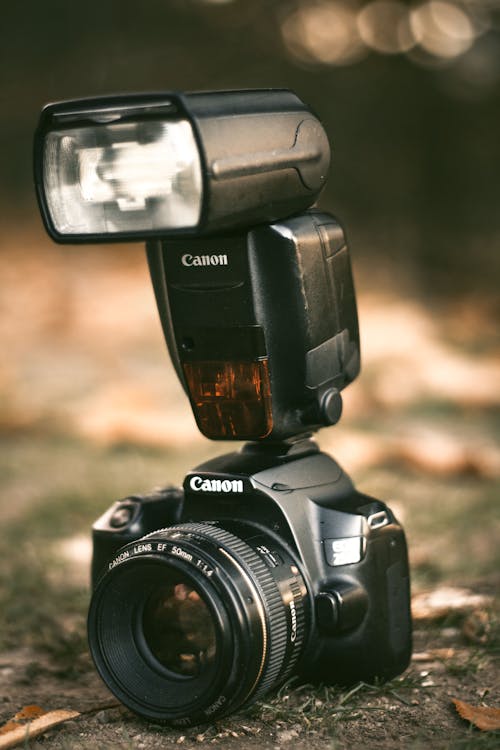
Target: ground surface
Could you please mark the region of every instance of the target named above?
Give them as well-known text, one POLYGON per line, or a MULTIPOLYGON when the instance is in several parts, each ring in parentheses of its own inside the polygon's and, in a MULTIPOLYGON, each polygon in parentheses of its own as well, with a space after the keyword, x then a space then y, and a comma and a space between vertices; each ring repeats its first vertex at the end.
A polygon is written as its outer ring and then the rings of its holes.
POLYGON ((29 745, 38 748, 124 748, 151 749, 163 746, 180 745, 187 748, 213 745, 228 748, 272 748, 276 747, 361 748, 441 747, 445 748, 498 747, 498 737, 472 730, 456 714, 452 702, 456 697, 476 705, 492 699, 489 693, 498 677, 489 659, 475 649, 470 649, 457 637, 442 638, 434 631, 416 633, 416 649, 441 642, 454 651, 452 659, 445 660, 429 658, 413 664, 405 676, 381 688, 360 687, 351 693, 319 688, 284 689, 280 695, 247 711, 211 726, 181 732, 144 723, 120 708, 103 708, 112 701, 91 669, 64 674, 46 659, 33 665, 34 653, 20 651, 12 653, 6 667, 4 658, 0 685, 4 701, 3 712, 32 700, 40 700, 47 708, 67 706, 80 710, 93 709, 92 713, 54 729, 29 745), (15 682, 9 674, 9 668, 15 671, 15 682))
POLYGON ((6 282, 0 302, 0 332, 4 352, 0 372, 0 724, 30 703, 49 709, 71 708, 83 714, 24 745, 60 750, 219 746, 233 750, 256 748, 498 748, 499 734, 472 729, 455 711, 452 699, 500 708, 498 602, 500 584, 499 401, 500 364, 495 329, 481 302, 436 313, 411 300, 362 296, 360 301, 364 364, 362 379, 347 390, 342 424, 319 434, 320 444, 346 467, 360 489, 388 502, 403 523, 409 542, 414 594, 441 592, 433 607, 415 599, 415 655, 409 671, 386 686, 345 689, 287 686, 244 712, 213 725, 183 732, 146 724, 116 705, 94 672, 87 652, 85 626, 88 599, 89 527, 114 499, 158 485, 180 482, 186 469, 229 448, 208 443, 197 435, 190 412, 166 358, 142 256, 121 249, 112 256, 97 249, 84 256, 48 245, 35 253, 5 252, 0 258, 0 271, 6 282))
POLYGON ((34 703, 47 710, 69 708, 83 713, 82 717, 55 728, 26 746, 37 748, 154 748, 179 744, 187 748, 214 745, 233 749, 289 747, 350 748, 440 747, 444 748, 497 747, 499 736, 473 729, 457 715, 452 698, 476 705, 500 706, 498 657, 499 635, 496 595, 499 586, 497 536, 495 521, 496 483, 475 477, 428 478, 394 468, 368 471, 362 481, 380 495, 396 482, 414 556, 415 652, 411 668, 398 679, 379 687, 360 685, 351 690, 290 686, 241 713, 212 725, 181 732, 145 723, 115 704, 92 667, 85 643, 85 619, 88 597, 86 585, 89 549, 84 533, 103 506, 103 499, 123 495, 126 487, 179 472, 180 455, 127 446, 105 450, 74 440, 23 435, 3 440, 0 449, 6 515, 1 542, 2 567, 0 592, 0 719, 6 721, 22 707, 34 703), (440 596, 429 604, 419 596, 424 590, 440 596), (482 554, 471 559, 466 550, 481 546, 482 554), (16 506, 16 498, 29 496, 29 504, 16 506), (440 507, 437 517, 433 509, 438 499, 440 507))

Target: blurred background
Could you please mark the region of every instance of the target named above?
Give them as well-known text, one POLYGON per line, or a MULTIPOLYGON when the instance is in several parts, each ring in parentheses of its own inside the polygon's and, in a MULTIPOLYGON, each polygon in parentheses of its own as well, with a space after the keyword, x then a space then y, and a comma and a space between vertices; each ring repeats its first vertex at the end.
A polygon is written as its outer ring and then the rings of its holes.
POLYGON ((332 141, 334 159, 320 206, 339 217, 349 237, 359 298, 363 367, 361 377, 346 392, 342 424, 319 434, 320 444, 342 462, 361 488, 392 503, 409 531, 415 583, 499 581, 498 519, 500 346, 498 336, 500 248, 500 2, 496 0, 369 0, 88 0, 84 3, 27 0, 3 5, 0 30, 0 279, 0 442, 0 516, 5 530, 29 540, 22 547, 25 561, 34 559, 35 539, 68 540, 58 551, 72 559, 80 582, 87 576, 88 525, 117 496, 182 479, 183 473, 197 462, 233 446, 211 444, 200 436, 166 354, 141 245, 57 247, 45 236, 34 197, 31 161, 32 137, 42 105, 53 100, 119 92, 289 86, 319 114, 332 141))

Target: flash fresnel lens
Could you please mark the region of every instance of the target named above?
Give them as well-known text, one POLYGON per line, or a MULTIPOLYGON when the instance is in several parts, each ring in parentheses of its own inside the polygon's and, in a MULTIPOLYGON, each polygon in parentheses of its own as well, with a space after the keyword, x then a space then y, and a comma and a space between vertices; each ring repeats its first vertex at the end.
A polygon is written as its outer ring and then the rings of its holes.
POLYGON ((184 120, 150 121, 64 129, 50 132, 45 139, 43 179, 48 208, 57 232, 70 235, 117 233, 121 232, 159 230, 163 228, 188 228, 198 225, 201 208, 202 178, 198 151, 190 123, 184 120))

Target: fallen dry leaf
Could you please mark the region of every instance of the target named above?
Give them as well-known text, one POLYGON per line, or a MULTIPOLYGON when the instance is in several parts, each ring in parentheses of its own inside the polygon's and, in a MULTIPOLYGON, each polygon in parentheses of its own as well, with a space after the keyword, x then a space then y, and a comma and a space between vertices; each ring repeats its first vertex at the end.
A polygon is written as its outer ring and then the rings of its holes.
POLYGON ((19 710, 7 723, 0 727, 0 735, 6 734, 14 729, 18 728, 25 725, 27 721, 30 721, 46 713, 46 711, 39 706, 35 705, 28 705, 19 710))
POLYGON ((467 589, 456 587, 448 587, 444 586, 429 593, 423 593, 412 597, 412 617, 416 620, 434 620, 443 618, 451 614, 466 614, 487 606, 491 604, 492 600, 490 596, 475 593, 467 589))
POLYGON ((472 612, 467 616, 462 625, 462 633, 469 642, 483 644, 487 643, 489 634, 491 629, 490 617, 485 610, 479 610, 472 612))
POLYGON ((79 716, 79 712, 68 710, 57 710, 46 712, 38 706, 25 706, 11 719, 0 728, 0 750, 7 750, 23 743, 27 740, 38 736, 51 728, 71 719, 73 719, 79 716))
POLYGON ((462 718, 468 721, 481 730, 486 731, 500 731, 500 708, 477 706, 473 706, 457 699, 452 699, 457 711, 462 718))
POLYGON ((427 662, 437 660, 444 660, 452 658, 456 654, 456 650, 453 648, 434 648, 426 651, 420 652, 414 652, 412 656, 412 661, 417 662, 427 662))

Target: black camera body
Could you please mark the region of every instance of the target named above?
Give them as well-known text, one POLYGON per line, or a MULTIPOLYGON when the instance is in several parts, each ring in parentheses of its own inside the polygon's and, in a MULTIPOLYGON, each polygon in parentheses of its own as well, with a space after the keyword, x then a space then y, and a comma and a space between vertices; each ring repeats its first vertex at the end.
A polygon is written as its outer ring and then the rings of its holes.
MULTIPOLYGON (((89 617, 89 635, 96 666, 112 691, 128 706, 143 715, 181 726, 211 720, 233 711, 294 675, 305 681, 341 684, 392 678, 407 667, 411 652, 409 573, 404 533, 386 504, 356 491, 349 477, 332 458, 320 452, 313 442, 305 439, 278 451, 260 444, 248 444, 239 452, 216 458, 187 474, 183 490, 168 488, 146 496, 133 496, 114 504, 93 526, 93 582, 95 589, 89 617), (172 607, 162 634, 147 631, 145 605, 163 575, 173 565, 178 572, 178 581, 190 581, 217 623, 213 636, 218 658, 206 659, 200 634, 182 642, 178 633, 186 631, 186 623, 172 624, 172 607), (117 618, 117 599, 126 594, 131 608, 122 624, 111 622, 117 618), (176 654, 157 650, 158 641, 177 642, 176 654), (138 687, 139 678, 149 690, 145 700, 138 687), (112 649, 104 631, 112 632, 116 640, 112 649), (134 595, 134 580, 140 587, 134 595)), ((163 590, 163 599, 176 599, 174 580, 170 592, 163 590)))

